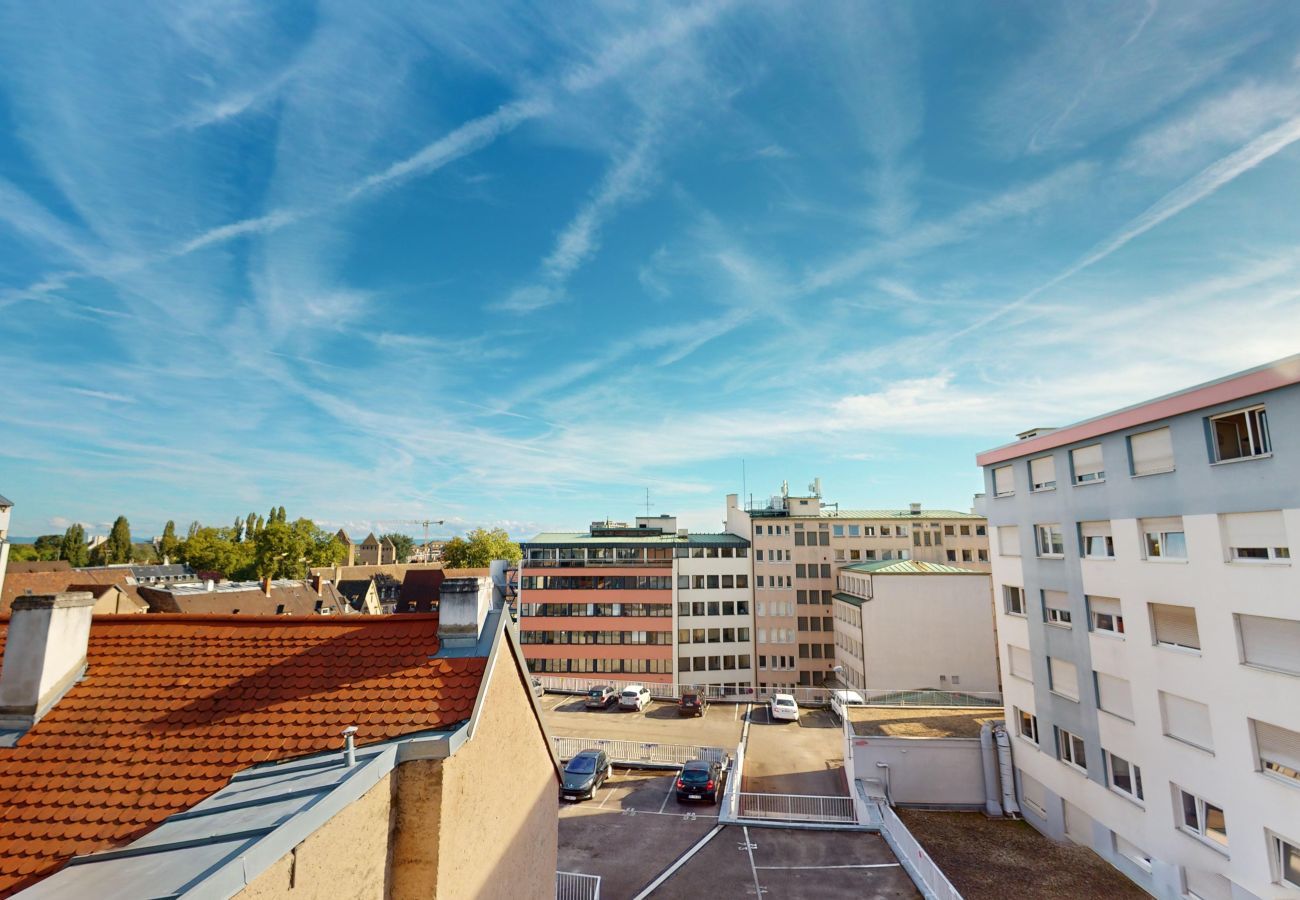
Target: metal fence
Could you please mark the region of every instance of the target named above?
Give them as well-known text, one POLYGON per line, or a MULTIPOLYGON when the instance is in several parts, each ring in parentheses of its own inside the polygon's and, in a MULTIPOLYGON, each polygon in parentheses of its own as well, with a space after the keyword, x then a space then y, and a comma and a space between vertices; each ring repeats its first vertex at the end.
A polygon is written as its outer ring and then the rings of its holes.
POLYGON ((758 696, 757 690, 749 686, 726 688, 722 685, 699 685, 675 682, 638 682, 632 677, 612 678, 594 678, 542 675, 536 676, 547 691, 554 693, 585 694, 591 689, 608 685, 618 692, 627 684, 642 684, 655 698, 676 700, 687 689, 701 692, 709 700, 732 702, 754 701, 758 696))
POLYGON ((741 819, 844 824, 855 825, 857 821, 853 798, 843 796, 795 795, 739 792, 738 814, 741 819))
POLYGON ((963 900, 960 894, 916 839, 897 816, 887 803, 876 803, 882 821, 881 831, 893 851, 924 895, 939 900, 963 900))
POLYGON ((722 748, 687 745, 637 742, 635 741, 552 736, 557 755, 563 760, 570 759, 584 749, 604 749, 614 764, 638 767, 678 767, 691 760, 702 759, 721 762, 725 766, 728 760, 728 753, 722 748))
POLYGON ((601 881, 600 876, 556 871, 556 900, 600 900, 601 893, 600 889, 601 881))

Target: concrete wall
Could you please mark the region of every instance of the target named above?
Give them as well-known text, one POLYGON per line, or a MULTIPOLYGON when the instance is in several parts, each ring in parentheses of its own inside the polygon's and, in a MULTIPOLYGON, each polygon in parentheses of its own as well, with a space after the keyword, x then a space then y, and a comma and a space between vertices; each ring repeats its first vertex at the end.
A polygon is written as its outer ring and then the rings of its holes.
POLYGON ((953 738, 852 737, 853 770, 859 779, 879 778, 883 776, 876 764, 881 761, 889 766, 890 795, 894 803, 902 805, 983 808, 985 801, 980 743, 978 739, 953 738))
POLYGON ((390 773, 361 798, 330 819, 290 852, 256 878, 237 896, 242 900, 269 900, 291 896, 295 900, 337 900, 387 897, 389 884, 388 849, 394 784, 390 773))
POLYGON ((988 574, 898 575, 872 574, 873 599, 861 605, 866 687, 878 689, 928 688, 992 693, 999 690, 996 644, 988 574))

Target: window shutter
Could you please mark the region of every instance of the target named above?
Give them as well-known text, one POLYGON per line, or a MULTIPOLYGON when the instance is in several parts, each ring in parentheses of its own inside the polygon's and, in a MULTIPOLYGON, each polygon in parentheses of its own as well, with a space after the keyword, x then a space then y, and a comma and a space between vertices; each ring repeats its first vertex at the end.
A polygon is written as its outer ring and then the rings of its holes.
POLYGON ((1130 683, 1124 679, 1097 671, 1096 676, 1097 681, 1098 703, 1100 709, 1134 722, 1130 683))
POLYGON ((1096 480, 1104 476, 1102 449, 1100 444, 1074 449, 1071 454, 1074 477, 1075 483, 1096 480))
POLYGON ((993 470, 994 491, 996 497, 1014 493, 1014 474, 1012 466, 1002 466, 993 470))
POLYGON ((1080 529, 1083 537, 1108 537, 1112 535, 1111 524, 1109 520, 1099 520, 1097 521, 1086 521, 1080 523, 1080 529))
POLYGON ((1189 868, 1185 868, 1186 885, 1188 892, 1201 900, 1232 900, 1232 894, 1230 883, 1224 876, 1214 873, 1205 872, 1189 868))
POLYGON ((1144 518, 1139 521, 1144 534, 1149 533, 1180 532, 1184 531, 1182 516, 1171 516, 1169 517, 1162 517, 1144 518))
POLYGON ((1174 460, 1170 430, 1166 427, 1130 436, 1129 441, 1132 458, 1132 468, 1135 475, 1147 474, 1172 470, 1174 466, 1174 460))
POLYGON ((1046 790, 1041 783, 1021 770, 1020 774, 1021 788, 1021 799, 1042 815, 1046 815, 1046 790))
POLYGON ((1029 464, 1031 484, 1032 489, 1036 490, 1054 486, 1056 479, 1054 461, 1054 457, 1048 456, 1031 460, 1029 464))
POLYGON ((1057 658, 1049 658, 1049 664, 1051 679, 1051 690, 1074 700, 1079 700, 1077 669, 1073 663, 1057 658))
POLYGON ((1164 728, 1165 734, 1206 750, 1213 752, 1213 739, 1208 707, 1204 704, 1172 694, 1160 692, 1160 699, 1164 720, 1164 728))
POLYGON ((1008 644, 1008 654, 1011 674, 1029 681, 1033 680, 1031 656, 1028 649, 1008 644))
POLYGON ((997 528, 999 551, 1000 555, 1007 556, 1021 556, 1018 532, 1018 526, 1000 526, 997 528))
POLYGON ((1200 647, 1195 608, 1162 604, 1150 604, 1156 642, 1176 645, 1199 650, 1200 647))
POLYGON ((1300 733, 1255 720, 1254 725, 1257 745, 1261 759, 1265 759, 1296 771, 1300 771, 1300 733))
POLYGON ((1068 594, 1060 591, 1043 590, 1043 603, 1045 608, 1070 611, 1068 594))
POLYGON ((1089 606, 1091 612, 1111 615, 1116 616, 1122 615, 1122 608, 1119 600, 1115 598, 1104 597, 1089 595, 1087 598, 1089 606))
POLYGON ((1091 819, 1084 811, 1068 801, 1063 801, 1065 831, 1067 836, 1076 843, 1091 848, 1091 819))
POLYGON ((1287 619, 1246 615, 1238 615, 1238 624, 1242 644, 1244 663, 1300 675, 1300 621, 1287 619))
POLYGON ((1254 548, 1287 547, 1288 545, 1281 511, 1260 512, 1227 514, 1221 516, 1225 542, 1229 548, 1249 547, 1254 548))

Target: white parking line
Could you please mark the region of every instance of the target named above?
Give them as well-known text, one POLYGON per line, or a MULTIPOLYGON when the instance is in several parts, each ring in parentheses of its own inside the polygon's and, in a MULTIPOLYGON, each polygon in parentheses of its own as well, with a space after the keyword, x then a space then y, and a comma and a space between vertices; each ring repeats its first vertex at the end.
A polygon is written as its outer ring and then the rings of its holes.
POLYGON ((872 869, 877 868, 900 867, 901 863, 884 863, 882 864, 854 864, 811 866, 755 866, 755 870, 813 870, 836 869, 872 869))
POLYGON ((677 776, 675 773, 669 782, 669 789, 662 802, 659 812, 663 813, 668 801, 673 795, 676 784, 677 776))
POLYGON ((551 708, 551 711, 557 711, 559 707, 564 705, 570 702, 574 699, 571 697, 566 697, 562 699, 551 708))
POLYGON ((755 887, 755 896, 761 898, 763 891, 759 880, 757 867, 755 866, 753 850, 754 846, 750 838, 747 826, 743 826, 743 830, 745 841, 745 848, 747 852, 755 887))

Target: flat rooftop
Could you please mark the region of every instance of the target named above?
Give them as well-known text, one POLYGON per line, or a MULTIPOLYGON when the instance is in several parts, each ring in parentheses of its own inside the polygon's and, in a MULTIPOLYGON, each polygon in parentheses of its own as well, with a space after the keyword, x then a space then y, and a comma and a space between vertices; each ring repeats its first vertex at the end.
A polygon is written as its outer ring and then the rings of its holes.
POLYGON ((846 711, 856 735, 865 737, 978 738, 983 724, 1005 719, 1002 707, 968 708, 872 707, 851 707, 846 711))

